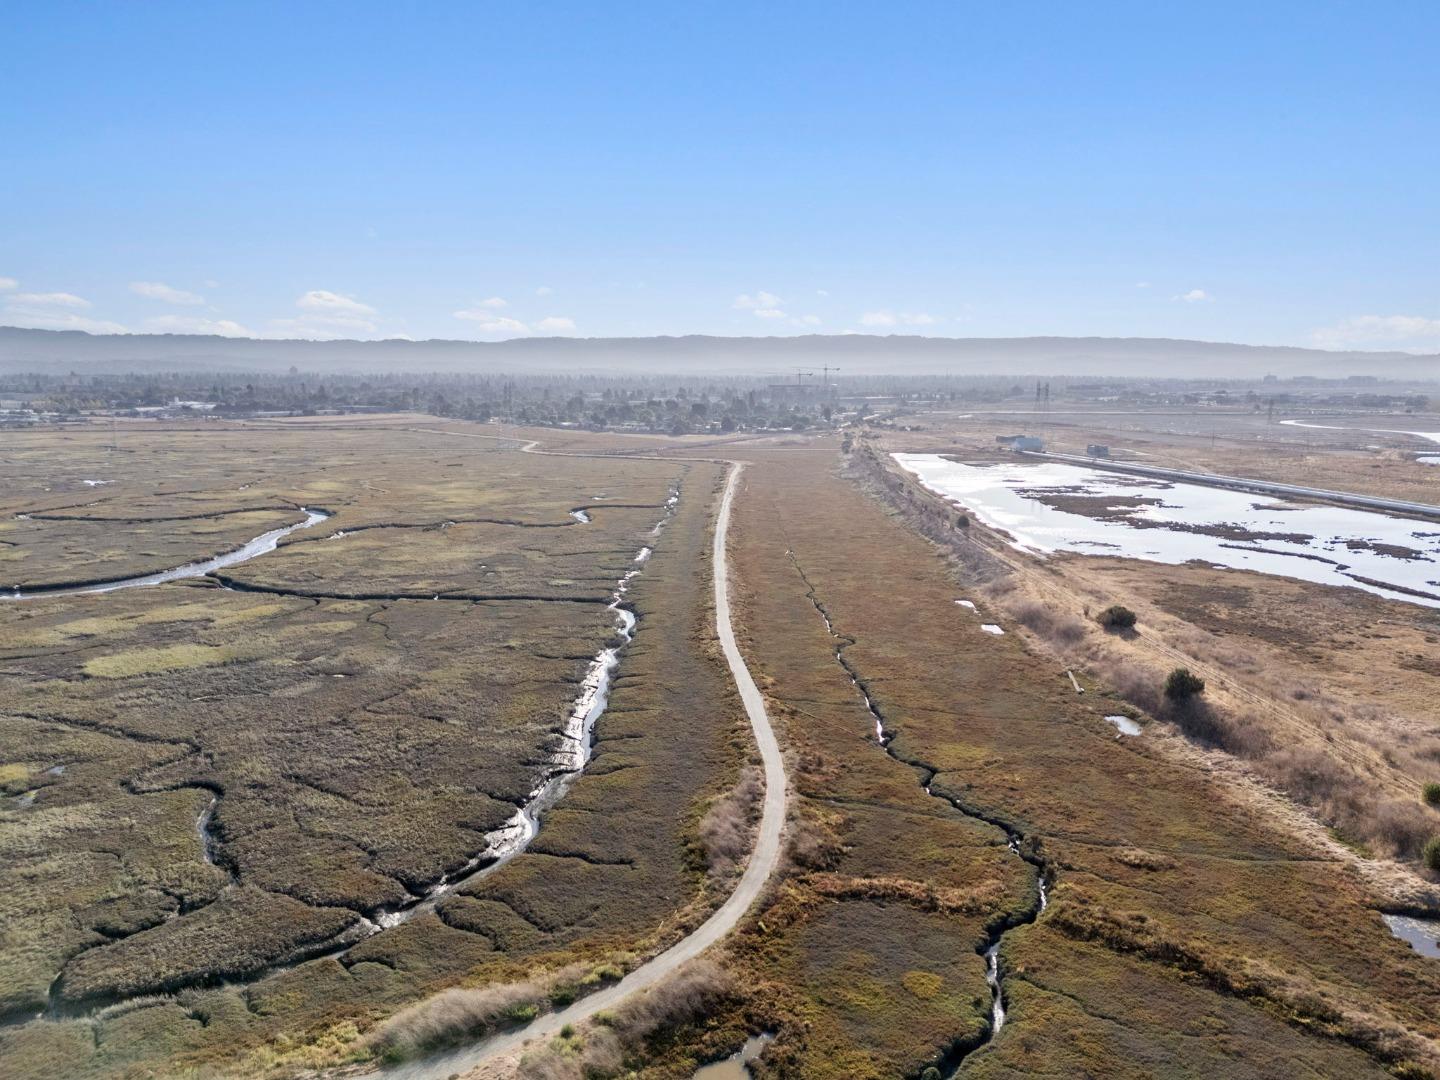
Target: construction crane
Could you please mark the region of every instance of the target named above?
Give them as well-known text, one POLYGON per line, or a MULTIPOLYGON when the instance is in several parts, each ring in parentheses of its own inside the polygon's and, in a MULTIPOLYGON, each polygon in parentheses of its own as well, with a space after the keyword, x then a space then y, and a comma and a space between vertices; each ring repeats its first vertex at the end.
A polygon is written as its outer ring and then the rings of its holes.
POLYGON ((841 369, 822 365, 822 377, 825 388, 830 400, 833 402, 835 398, 835 389, 829 380, 830 373, 833 372, 838 375, 841 369))

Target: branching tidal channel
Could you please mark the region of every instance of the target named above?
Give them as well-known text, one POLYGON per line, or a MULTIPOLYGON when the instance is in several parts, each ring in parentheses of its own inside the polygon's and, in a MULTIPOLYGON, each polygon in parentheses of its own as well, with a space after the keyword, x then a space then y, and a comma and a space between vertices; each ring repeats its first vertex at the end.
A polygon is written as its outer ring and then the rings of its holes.
MULTIPOLYGON (((483 848, 469 861, 402 903, 383 906, 366 912, 332 939, 309 944, 287 958, 235 977, 199 977, 166 989, 172 992, 192 987, 246 984, 317 958, 342 956, 361 941, 432 909, 447 894, 492 874, 525 850, 538 833, 544 813, 557 804, 581 774, 592 756, 595 725, 607 707, 612 679, 625 646, 632 640, 637 620, 625 597, 633 580, 642 571, 654 550, 649 545, 639 548, 630 567, 618 581, 607 606, 615 614, 615 636, 591 661, 539 782, 503 826, 486 834, 483 848)), ((144 577, 48 592, 104 592, 119 588, 166 583, 184 577, 199 577, 274 550, 279 538, 294 530, 309 527, 330 516, 329 512, 306 511, 306 522, 269 532, 227 555, 144 577)), ((63 975, 52 985, 50 1006, 42 1015, 51 1019, 97 1016, 127 1005, 130 997, 113 997, 102 1000, 67 1001, 58 993, 63 975)), ((212 824, 221 793, 215 790, 196 824, 204 861, 230 872, 233 885, 237 883, 212 824)), ((650 537, 659 536, 678 508, 679 486, 672 489, 650 537)), ((434 598, 469 603, 469 599, 454 597, 434 598)), ((576 523, 590 524, 588 514, 576 523)))
POLYGON ((1038 845, 1012 822, 931 788, 938 770, 928 763, 899 755, 893 747, 894 733, 856 670, 843 654, 856 640, 839 632, 793 551, 786 551, 806 589, 806 595, 821 618, 833 642, 835 659, 863 700, 864 707, 874 720, 876 744, 895 760, 917 771, 925 794, 940 799, 960 813, 1001 831, 1011 852, 1035 870, 1035 898, 1023 908, 1003 914, 986 925, 985 937, 977 949, 985 964, 985 976, 992 995, 990 1024, 978 1039, 959 1039, 934 1063, 944 1077, 954 1078, 970 1055, 994 1039, 1007 1020, 1007 1009, 999 953, 1005 934, 1018 927, 1034 923, 1048 906, 1048 893, 1054 879, 1054 868, 1040 855, 1038 845))

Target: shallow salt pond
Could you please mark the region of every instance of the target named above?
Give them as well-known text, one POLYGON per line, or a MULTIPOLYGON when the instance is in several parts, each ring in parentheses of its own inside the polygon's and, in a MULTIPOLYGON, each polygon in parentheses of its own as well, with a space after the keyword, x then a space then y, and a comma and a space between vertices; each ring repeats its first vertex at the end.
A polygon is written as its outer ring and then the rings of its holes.
POLYGON ((1022 462, 972 466, 932 454, 895 454, 896 461, 932 491, 961 506, 988 525, 1007 531, 1015 548, 1040 555, 1059 551, 1134 558, 1176 565, 1196 560, 1218 568, 1244 569, 1331 585, 1357 587, 1388 598, 1440 608, 1440 524, 1321 504, 1293 502, 1207 486, 1094 470, 1069 464, 1022 462))
POLYGON ((1384 914, 1382 917, 1394 935, 1410 944, 1415 951, 1426 957, 1440 958, 1440 921, 1404 915, 1384 914))

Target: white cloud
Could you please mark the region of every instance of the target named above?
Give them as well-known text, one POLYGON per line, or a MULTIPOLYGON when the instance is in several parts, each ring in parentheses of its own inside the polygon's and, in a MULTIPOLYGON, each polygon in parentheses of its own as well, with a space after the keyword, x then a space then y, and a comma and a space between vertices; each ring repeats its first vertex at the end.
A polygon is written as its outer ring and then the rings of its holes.
POLYGON ((829 297, 830 294, 828 290, 822 289, 816 289, 816 295, 820 297, 829 297))
POLYGON ((228 337, 251 337, 258 336, 240 324, 228 319, 212 319, 201 316, 163 315, 146 319, 143 328, 146 332, 162 333, 213 335, 228 337))
POLYGON ((375 309, 351 297, 325 290, 311 290, 297 298, 295 305, 303 314, 297 318, 272 320, 270 336, 309 338, 331 340, 339 338, 373 335, 379 330, 375 309))
POLYGON ((926 326, 933 325, 941 320, 924 312, 902 312, 896 313, 889 310, 879 310, 863 313, 860 318, 861 325, 873 327, 893 327, 898 325, 917 326, 926 326))
POLYGON ((489 302, 482 301, 469 308, 453 312, 454 317, 474 324, 480 334, 493 337, 510 338, 539 334, 558 336, 572 334, 576 328, 574 320, 569 317, 556 315, 543 318, 531 325, 515 318, 497 313, 489 302))
POLYGON ((1151 283, 1147 281, 1136 282, 1135 287, 1138 289, 1148 289, 1151 287, 1151 283))
POLYGON ((493 310, 497 311, 509 307, 509 302, 499 296, 493 296, 484 300, 476 302, 475 307, 493 310))
POLYGON ((8 303, 17 306, 71 309, 84 309, 92 306, 90 302, 73 294, 62 292, 52 292, 50 293, 17 293, 8 298, 8 303))
POLYGON ((799 326, 817 326, 821 324, 821 320, 819 316, 811 314, 800 316, 791 319, 792 324, 799 326))
POLYGON ((0 291, 10 291, 19 288, 19 282, 17 279, 8 277, 0 277, 0 291))
POLYGON ((736 297, 732 305, 734 309, 741 310, 764 311, 778 309, 783 303, 780 297, 765 291, 761 290, 753 294, 742 294, 736 297))
POLYGON ((551 295, 554 291, 550 286, 542 286, 535 288, 535 295, 542 297, 551 295))
POLYGON ((1195 288, 1171 298, 1188 303, 1207 302, 1214 299, 1203 289, 1195 288))
POLYGON ((204 298, 192 292, 174 288, 162 282, 130 282, 129 288, 133 293, 146 298, 172 304, 190 306, 204 305, 204 298))
POLYGON ((0 310, 0 319, 6 324, 25 328, 59 330, 73 330, 99 334, 117 334, 130 332, 126 326, 111 321, 92 318, 72 312, 49 309, 32 310, 21 307, 7 306, 0 310))
POLYGON ((296 307, 304 311, 318 312, 328 316, 345 316, 349 317, 375 315, 375 309, 352 298, 326 290, 312 290, 299 297, 296 302, 296 307))
POLYGON ((0 321, 15 327, 26 327, 32 330, 82 330, 92 334, 129 334, 131 329, 103 318, 93 318, 81 313, 91 306, 91 302, 70 292, 5 292, 4 307, 0 309, 0 321))
POLYGON ((524 336, 530 334, 530 328, 519 320, 506 316, 498 315, 492 310, 481 304, 468 309, 463 309, 452 313, 455 318, 475 323, 481 333, 494 336, 524 336))
POLYGON ((764 319, 781 319, 786 317, 786 313, 782 310, 775 308, 758 308, 753 311, 754 316, 764 319))
POLYGON ((92 306, 88 300, 70 293, 61 292, 39 293, 20 293, 7 291, 0 317, 6 324, 35 329, 74 330, 100 334, 121 333, 130 332, 126 326, 112 321, 92 318, 79 313, 92 306))
POLYGON ((1440 350, 1440 319, 1420 316, 1392 315, 1388 316, 1364 315, 1345 319, 1333 326, 1313 331, 1312 338, 1315 344, 1323 348, 1338 349, 1365 348, 1433 351, 1440 350))

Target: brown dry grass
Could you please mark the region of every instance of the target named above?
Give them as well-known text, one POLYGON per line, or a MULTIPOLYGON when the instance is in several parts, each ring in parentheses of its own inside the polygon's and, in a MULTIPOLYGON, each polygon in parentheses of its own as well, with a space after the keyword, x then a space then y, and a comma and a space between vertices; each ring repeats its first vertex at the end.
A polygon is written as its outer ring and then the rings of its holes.
MULTIPOLYGON (((982 1057, 995 1075, 1022 1071, 1053 1056, 1074 1073, 1124 1074, 1123 1062, 1161 1052, 1197 1064, 1212 1060, 1202 1046, 1172 1039, 1196 1009, 1229 1017, 1234 1058, 1257 1064, 1234 1075, 1272 1075, 1287 1055, 1322 1075, 1378 1075, 1395 1064, 1392 1035, 1401 1032, 1406 1060, 1425 1060, 1435 1043, 1440 980, 1408 947, 1391 938, 1371 906, 1379 901, 1341 860, 1286 832, 1198 764, 1194 751, 1172 753, 1153 724, 1141 738, 1117 739, 1099 715, 1117 707, 1091 671, 1086 695, 1076 696, 1056 662, 1014 634, 992 639, 952 599, 967 594, 989 605, 1041 597, 1016 585, 983 599, 969 583, 960 592, 938 553, 830 473, 834 460, 818 455, 759 461, 747 471, 748 501, 737 506, 736 551, 749 658, 786 728, 801 796, 824 807, 824 815, 804 815, 807 851, 822 853, 833 835, 842 851, 825 873, 801 872, 736 944, 744 984, 762 987, 750 1013, 781 1032, 761 1071, 771 1077, 878 1077, 920 1071, 930 1028, 902 1050, 884 1042, 904 981, 892 990, 863 967, 904 948, 917 929, 902 913, 932 907, 963 931, 965 914, 945 915, 939 888, 976 883, 987 870, 1002 884, 1005 852, 992 870, 946 834, 946 815, 922 794, 912 811, 901 791, 918 791, 919 776, 889 773, 896 761, 869 741, 867 718, 838 666, 807 592, 817 597, 850 644, 844 653, 894 733, 893 754, 935 769, 931 789, 1012 824, 1056 873, 1056 904, 1082 890, 1090 908, 1164 921, 1166 941, 1204 955, 1240 956, 1274 973, 1272 986, 1295 986, 1347 1005, 1352 1019, 1326 1028, 1293 1011, 1292 1027, 1267 1004, 1247 1006, 1225 986, 1198 990, 1161 958, 1140 960, 1146 991, 1138 998, 1125 989, 1139 954, 1089 942, 1063 943, 1042 932, 1053 916, 1005 938, 1001 970, 1023 953, 1014 980, 1043 977, 1049 954, 1060 967, 1083 944, 1085 965, 1077 974, 1090 1011, 1076 1013, 1066 998, 1012 985, 1025 998, 1002 1039, 982 1057), (871 923, 849 915, 875 903, 886 905, 887 923, 871 923), (1131 1033, 1122 1047, 1103 1034, 1117 1025, 1131 1033), (844 923, 815 921, 832 910, 848 912, 844 923), (1378 1039, 1365 1034, 1372 1023, 1392 1032, 1378 1039)), ((1078 603, 1058 610, 1087 629, 1077 643, 1066 620, 1031 618, 1059 647, 1106 649, 1135 665, 1134 675, 1158 711, 1169 656, 1157 663, 1125 652, 1132 642, 1102 633, 1078 603)), ((974 1037, 953 1013, 949 1037, 974 1037)))

